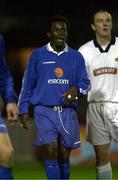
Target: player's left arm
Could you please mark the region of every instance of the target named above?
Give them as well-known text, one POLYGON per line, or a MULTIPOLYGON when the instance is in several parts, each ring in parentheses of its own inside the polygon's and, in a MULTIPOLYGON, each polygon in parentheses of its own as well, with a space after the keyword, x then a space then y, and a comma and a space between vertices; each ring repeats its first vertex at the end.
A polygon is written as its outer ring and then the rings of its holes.
POLYGON ((85 61, 82 55, 80 54, 79 53, 79 58, 77 62, 77 70, 76 68, 77 82, 78 94, 81 95, 86 95, 88 92, 90 88, 90 80, 88 75, 87 70, 85 63, 85 61))
POLYGON ((76 63, 74 71, 74 85, 72 86, 64 93, 63 100, 65 104, 70 104, 74 101, 79 99, 78 98, 82 96, 87 94, 89 89, 90 89, 90 80, 89 80, 85 64, 85 61, 83 57, 79 52, 77 55, 76 63))
POLYGON ((63 102, 68 105, 68 104, 72 104, 70 103, 78 99, 78 90, 76 86, 72 86, 64 93, 63 98, 63 102))

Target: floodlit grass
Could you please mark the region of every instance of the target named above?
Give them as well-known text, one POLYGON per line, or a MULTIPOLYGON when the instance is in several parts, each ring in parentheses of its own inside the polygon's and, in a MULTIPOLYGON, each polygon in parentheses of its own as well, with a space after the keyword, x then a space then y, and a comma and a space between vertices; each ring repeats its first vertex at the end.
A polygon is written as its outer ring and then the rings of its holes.
MULTIPOLYGON (((14 180, 34 180, 47 179, 45 174, 44 167, 42 164, 38 164, 37 162, 26 162, 22 163, 20 162, 15 164, 13 174, 14 172, 14 180)), ((73 180, 89 180, 95 179, 95 166, 93 165, 79 164, 80 165, 72 166, 71 167, 71 174, 70 179, 73 180)), ((118 179, 118 166, 116 165, 115 165, 111 168, 113 168, 113 180, 118 179)))

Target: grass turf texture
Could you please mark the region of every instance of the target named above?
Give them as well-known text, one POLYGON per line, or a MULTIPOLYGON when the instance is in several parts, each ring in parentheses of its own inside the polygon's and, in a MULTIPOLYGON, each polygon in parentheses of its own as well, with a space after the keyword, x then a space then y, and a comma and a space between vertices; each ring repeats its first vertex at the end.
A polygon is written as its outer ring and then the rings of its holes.
MULTIPOLYGON (((18 163, 15 163, 14 169, 13 172, 14 176, 14 180, 32 180, 47 179, 45 173, 43 165, 41 163, 39 164, 35 162, 24 162, 20 163, 22 162, 18 163)), ((71 174, 70 179, 73 180, 78 180, 76 179, 83 180, 91 180, 95 179, 95 166, 93 165, 79 164, 77 165, 72 165, 71 168, 71 174)), ((118 165, 114 165, 112 166, 113 172, 113 180, 118 179, 118 165)))

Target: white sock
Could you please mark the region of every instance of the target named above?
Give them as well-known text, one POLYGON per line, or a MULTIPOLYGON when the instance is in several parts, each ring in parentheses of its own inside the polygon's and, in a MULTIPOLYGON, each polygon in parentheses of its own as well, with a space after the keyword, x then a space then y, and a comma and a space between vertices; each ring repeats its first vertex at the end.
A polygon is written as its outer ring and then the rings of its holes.
POLYGON ((98 180, 112 180, 112 172, 111 165, 109 162, 108 164, 96 167, 97 179, 98 180))

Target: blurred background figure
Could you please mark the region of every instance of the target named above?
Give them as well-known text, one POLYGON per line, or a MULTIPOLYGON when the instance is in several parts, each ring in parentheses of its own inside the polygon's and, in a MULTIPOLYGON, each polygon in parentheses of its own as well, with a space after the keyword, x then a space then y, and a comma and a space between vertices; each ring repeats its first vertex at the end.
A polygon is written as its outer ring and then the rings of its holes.
MULTIPOLYGON (((6 66, 5 56, 4 41, 2 36, 0 33, 0 94, 5 102, 6 108, 6 112, 8 121, 14 124, 18 118, 18 113, 16 104, 17 98, 14 88, 13 80, 8 69, 7 64, 6 66)), ((0 179, 13 179, 12 173, 13 159, 13 148, 10 139, 8 135, 7 127, 6 127, 2 113, 0 111, 0 179)))

